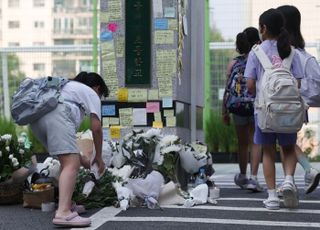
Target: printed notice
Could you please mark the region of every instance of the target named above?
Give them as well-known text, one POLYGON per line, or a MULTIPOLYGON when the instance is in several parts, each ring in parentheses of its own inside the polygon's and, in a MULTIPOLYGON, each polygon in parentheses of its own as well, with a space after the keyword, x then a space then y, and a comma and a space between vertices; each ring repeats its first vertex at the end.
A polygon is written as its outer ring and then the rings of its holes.
POLYGON ((147 100, 148 90, 146 89, 128 89, 128 102, 146 102, 147 100))
POLYGON ((162 121, 161 114, 161 112, 158 112, 154 113, 154 121, 162 121))
POLYGON ((121 4, 122 1, 116 0, 109 0, 108 3, 108 7, 109 17, 110 21, 120 20, 122 19, 122 15, 121 4))
POLYGON ((160 103, 158 102, 148 102, 147 101, 146 106, 147 113, 152 113, 159 112, 160 110, 160 103))
POLYGON ((100 22, 103 23, 108 23, 109 21, 109 14, 106 12, 102 12, 101 10, 100 15, 100 22))
POLYGON ((157 89, 151 89, 149 90, 148 91, 148 100, 158 100, 159 98, 159 90, 157 89))
POLYGON ((175 127, 176 125, 176 117, 172 116, 173 117, 166 117, 166 126, 169 127, 175 127))
POLYGON ((118 121, 120 121, 118 117, 110 117, 109 120, 109 124, 112 125, 119 125, 120 122, 118 121))
POLYGON ((167 97, 172 97, 173 86, 172 85, 172 79, 167 77, 165 78, 158 78, 159 95, 160 98, 167 97))
POLYGON ((164 117, 170 117, 174 116, 174 110, 172 109, 165 109, 164 111, 163 109, 164 117))
POLYGON ((176 16, 176 8, 174 7, 165 7, 164 10, 164 17, 171 18, 175 18, 176 16))
POLYGON ((177 58, 176 55, 176 50, 171 49, 169 50, 161 50, 157 51, 156 55, 156 59, 157 77, 164 77, 166 76, 171 77, 175 75, 176 73, 177 66, 176 63, 177 58))
POLYGON ((101 108, 102 112, 102 116, 115 116, 115 105, 102 105, 102 110, 101 108))
POLYGON ((121 126, 126 127, 132 127, 133 123, 133 113, 132 108, 121 108, 120 110, 119 108, 120 124, 121 126))
POLYGON ((147 113, 145 108, 134 108, 133 111, 133 125, 147 125, 147 113))
POLYGON ((162 107, 165 108, 172 108, 173 106, 173 101, 171 97, 164 97, 166 98, 162 98, 162 107))
POLYGON ((121 37, 117 37, 115 43, 116 41, 116 48, 115 46, 116 52, 116 56, 117 58, 121 58, 124 57, 124 45, 125 45, 124 41, 124 37, 122 35, 121 37))
POLYGON ((155 18, 159 18, 163 17, 163 7, 162 0, 153 0, 153 14, 155 18))
POLYGON ((167 30, 168 28, 168 19, 155 19, 154 24, 155 30, 167 30))
POLYGON ((102 120, 103 127, 104 127, 108 128, 109 126, 109 117, 103 117, 102 120))
POLYGON ((156 30, 155 33, 155 44, 173 44, 174 42, 174 32, 171 30, 156 30))

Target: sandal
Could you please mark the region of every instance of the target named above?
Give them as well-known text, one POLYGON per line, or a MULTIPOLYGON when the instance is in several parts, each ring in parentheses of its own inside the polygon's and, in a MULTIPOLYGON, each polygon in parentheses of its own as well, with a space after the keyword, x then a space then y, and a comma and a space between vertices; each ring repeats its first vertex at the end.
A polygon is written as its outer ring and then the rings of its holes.
POLYGON ((91 225, 91 219, 89 218, 84 218, 79 216, 77 212, 74 212, 68 216, 64 217, 55 217, 52 221, 53 224, 58 226, 71 227, 86 227, 91 225))
POLYGON ((270 210, 276 210, 280 209, 280 202, 279 198, 275 197, 276 198, 269 198, 263 201, 263 203, 265 207, 266 208, 270 210))

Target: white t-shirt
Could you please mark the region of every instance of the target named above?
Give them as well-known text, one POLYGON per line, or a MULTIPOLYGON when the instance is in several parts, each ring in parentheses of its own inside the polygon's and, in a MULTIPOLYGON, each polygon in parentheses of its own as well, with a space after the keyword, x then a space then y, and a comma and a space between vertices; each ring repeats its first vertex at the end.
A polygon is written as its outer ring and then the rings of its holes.
POLYGON ((101 101, 99 97, 95 91, 91 88, 86 85, 76 81, 69 81, 62 89, 61 93, 62 97, 67 101, 65 101, 71 108, 72 117, 78 129, 85 115, 90 116, 91 113, 96 114, 101 122, 101 101), (74 101, 75 103, 70 102, 66 100, 74 101), (81 105, 82 109, 79 108, 79 105, 81 105))

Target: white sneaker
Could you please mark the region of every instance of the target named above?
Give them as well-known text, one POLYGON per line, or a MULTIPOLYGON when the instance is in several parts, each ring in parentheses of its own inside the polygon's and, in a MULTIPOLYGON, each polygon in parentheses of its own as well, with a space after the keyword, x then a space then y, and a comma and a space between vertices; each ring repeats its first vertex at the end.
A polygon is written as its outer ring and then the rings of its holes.
POLYGON ((266 208, 270 210, 276 210, 280 209, 280 199, 277 197, 272 198, 268 197, 268 199, 264 200, 263 203, 265 207, 266 208))
POLYGON ((263 188, 259 183, 257 179, 251 177, 248 179, 247 188, 247 189, 252 191, 255 192, 262 192, 263 190, 263 188))
POLYGON ((248 184, 248 179, 245 175, 245 177, 241 176, 241 174, 239 173, 235 175, 234 180, 235 184, 241 188, 242 189, 246 189, 248 184))
POLYGON ((310 169, 310 170, 306 172, 305 177, 305 192, 306 194, 310 193, 316 189, 319 183, 320 177, 320 172, 317 170, 313 168, 310 169))
POLYGON ((297 208, 299 204, 298 194, 297 187, 292 183, 288 181, 284 181, 283 186, 282 184, 283 190, 283 196, 284 206, 288 208, 297 208))
POLYGON ((282 183, 278 185, 276 190, 276 194, 277 192, 278 197, 283 197, 283 183, 282 183))

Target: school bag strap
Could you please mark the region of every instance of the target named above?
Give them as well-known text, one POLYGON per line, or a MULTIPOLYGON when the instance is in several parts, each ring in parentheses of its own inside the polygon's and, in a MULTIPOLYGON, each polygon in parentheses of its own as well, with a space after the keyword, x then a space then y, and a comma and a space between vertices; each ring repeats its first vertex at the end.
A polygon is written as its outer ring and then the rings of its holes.
MULTIPOLYGON (((274 68, 270 60, 266 54, 260 46, 261 45, 255 44, 252 49, 253 51, 256 55, 262 65, 264 69, 265 70, 274 68)), ((289 56, 282 61, 282 64, 284 68, 289 69, 291 69, 290 68, 293 58, 295 52, 292 46, 291 47, 291 51, 289 56)))

